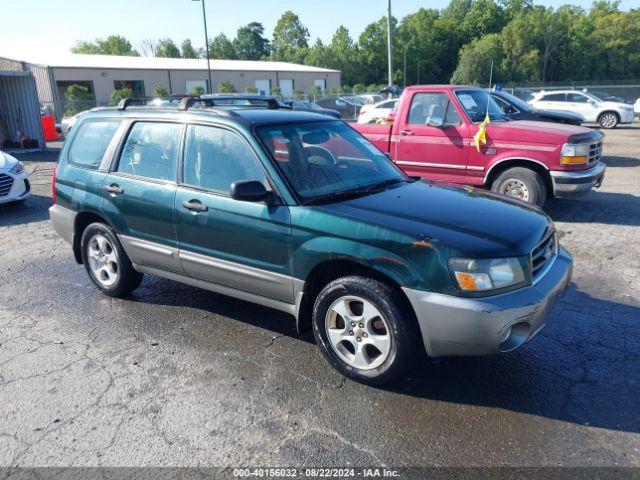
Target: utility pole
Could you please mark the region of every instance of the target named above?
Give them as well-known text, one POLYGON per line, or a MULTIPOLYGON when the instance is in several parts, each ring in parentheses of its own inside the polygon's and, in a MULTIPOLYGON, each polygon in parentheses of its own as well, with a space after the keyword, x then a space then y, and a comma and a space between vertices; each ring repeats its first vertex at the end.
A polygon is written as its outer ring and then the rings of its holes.
POLYGON ((388 23, 387 27, 388 53, 388 85, 391 86, 393 85, 393 76, 392 53, 392 19, 391 0, 388 0, 388 23))
POLYGON ((208 38, 206 17, 205 0, 191 0, 194 1, 201 1, 202 5, 202 11, 204 27, 205 39, 205 47, 207 63, 208 79, 209 83, 208 88, 208 93, 212 93, 213 89, 211 71, 210 64, 209 51, 208 38))

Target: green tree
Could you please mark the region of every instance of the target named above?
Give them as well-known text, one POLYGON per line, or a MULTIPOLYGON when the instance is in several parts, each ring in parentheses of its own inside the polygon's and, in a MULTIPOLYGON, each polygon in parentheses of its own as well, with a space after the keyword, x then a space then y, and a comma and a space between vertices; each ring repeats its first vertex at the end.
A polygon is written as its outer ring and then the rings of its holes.
POLYGON ((165 86, 158 84, 154 86, 154 95, 157 97, 166 97, 170 95, 170 92, 165 86))
POLYGON ((177 45, 169 38, 164 38, 157 41, 156 47, 155 56, 162 58, 180 58, 181 54, 179 49, 177 45))
POLYGON ((466 15, 462 23, 462 31, 464 32, 466 40, 481 38, 490 33, 499 33, 505 25, 505 15, 503 9, 493 0, 474 0, 470 10, 466 15))
POLYGON ((110 97, 110 105, 117 105, 122 99, 131 98, 134 96, 132 90, 128 88, 123 88, 117 89, 112 90, 110 97))
POLYGON ((272 60, 298 63, 303 61, 306 55, 308 47, 309 34, 308 30, 302 23, 299 17, 294 12, 287 10, 279 19, 274 29, 271 47, 271 56, 272 60))
POLYGON ((110 55, 133 56, 139 56, 138 52, 132 48, 131 44, 125 37, 118 35, 111 35, 104 40, 102 39, 97 39, 94 41, 80 41, 70 50, 74 53, 81 54, 95 54, 110 55))
POLYGON ((434 10, 420 9, 416 12, 408 15, 402 20, 398 30, 400 46, 396 52, 394 62, 396 66, 399 83, 404 81, 404 56, 406 48, 407 77, 407 84, 418 83, 444 83, 449 81, 456 65, 458 52, 461 46, 462 35, 458 27, 452 19, 440 17, 439 11, 434 10))
POLYGON ((458 65, 451 78, 451 83, 458 84, 463 84, 488 85, 492 63, 493 61, 493 81, 498 82, 502 81, 502 75, 500 69, 502 63, 503 55, 500 37, 498 34, 489 34, 481 39, 477 39, 462 47, 458 65))
POLYGON ((334 60, 333 53, 330 47, 324 45, 320 39, 317 39, 313 46, 307 50, 307 54, 304 62, 308 65, 312 65, 317 67, 328 68, 332 67, 334 60))
POLYGON ((456 24, 461 25, 467 15, 471 9, 473 0, 451 0, 447 7, 443 10, 442 14, 443 18, 447 18, 453 20, 456 24))
POLYGON ((185 39, 181 44, 181 54, 182 58, 189 59, 194 59, 199 58, 198 51, 194 48, 190 39, 185 39))
POLYGON ((540 31, 540 20, 541 12, 536 10, 528 10, 518 16, 506 25, 501 34, 501 43, 503 54, 501 66, 506 76, 505 81, 522 82, 540 79, 540 58, 538 46, 540 31))
POLYGON ((209 46, 209 58, 220 59, 236 59, 237 57, 235 49, 232 42, 225 34, 222 33, 212 39, 209 46))
POLYGON ((237 57, 242 60, 259 60, 269 55, 269 42, 264 36, 264 28, 261 22, 252 22, 247 25, 239 28, 233 43, 237 57))
MULTIPOLYGON (((385 80, 387 76, 387 18, 383 17, 377 21, 368 25, 359 37, 359 43, 361 55, 360 67, 362 74, 358 82, 367 84, 380 82, 385 80)), ((394 44, 395 60, 394 65, 398 65, 398 53, 402 54, 400 45, 398 41, 398 35, 393 34, 394 44)), ((397 21, 392 16, 392 31, 396 32, 397 21)))
POLYGON ((93 96, 87 87, 76 84, 68 86, 65 92, 65 105, 64 116, 72 116, 80 112, 88 109, 94 106, 93 96))
POLYGON ((236 89, 233 84, 232 84, 228 81, 223 81, 219 83, 218 91, 221 93, 237 93, 236 89))
POLYGON ((347 83, 355 83, 363 80, 362 70, 359 64, 360 60, 360 50, 351 37, 348 29, 341 24, 333 35, 330 45, 328 47, 328 52, 330 59, 325 67, 336 69, 341 71, 343 81, 347 83))
POLYGON ((366 91, 366 87, 365 85, 361 83, 356 83, 352 88, 352 92, 356 94, 365 92, 366 91))

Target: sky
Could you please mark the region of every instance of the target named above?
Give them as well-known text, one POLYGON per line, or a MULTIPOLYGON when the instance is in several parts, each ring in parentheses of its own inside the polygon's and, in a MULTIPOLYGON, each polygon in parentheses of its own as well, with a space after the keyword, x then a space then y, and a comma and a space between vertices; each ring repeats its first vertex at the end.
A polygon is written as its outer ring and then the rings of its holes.
MULTIPOLYGON (((19 59, 51 53, 59 54, 69 50, 77 40, 90 40, 118 33, 129 39, 135 48, 141 39, 170 37, 178 44, 186 38, 191 38, 195 47, 204 46, 201 2, 192 0, 0 0, 0 54, 10 54, 19 59)), ((253 21, 262 21, 269 38, 280 15, 286 10, 291 10, 298 14, 311 35, 311 43, 318 37, 328 42, 339 25, 344 24, 356 39, 366 25, 386 14, 387 0, 206 0, 208 33, 210 38, 222 32, 233 38, 238 27, 253 21)), ((393 15, 400 18, 421 8, 444 8, 449 0, 392 0, 393 15)), ((566 2, 589 8, 592 0, 534 0, 534 3, 556 7, 566 2)), ((621 0, 621 9, 640 8, 640 0, 621 0)))

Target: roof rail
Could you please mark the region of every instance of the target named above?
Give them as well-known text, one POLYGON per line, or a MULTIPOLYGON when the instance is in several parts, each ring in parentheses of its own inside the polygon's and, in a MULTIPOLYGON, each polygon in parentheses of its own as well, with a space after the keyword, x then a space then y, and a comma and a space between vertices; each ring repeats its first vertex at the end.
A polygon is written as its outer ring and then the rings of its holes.
POLYGON ((251 108, 257 108, 280 109, 291 110, 292 107, 281 102, 277 99, 273 97, 265 97, 248 95, 234 94, 227 95, 220 94, 214 95, 197 96, 185 95, 177 95, 158 97, 149 97, 129 98, 121 99, 116 108, 119 110, 125 110, 131 106, 145 106, 152 102, 157 102, 157 106, 161 108, 164 107, 176 108, 179 110, 188 110, 196 106, 203 108, 220 107, 251 108), (246 100, 247 104, 237 104, 232 102, 235 100, 246 100), (166 106, 163 102, 167 102, 166 106))
POLYGON ((144 106, 153 101, 160 102, 166 101, 169 102, 176 101, 180 101, 185 98, 185 95, 170 95, 168 96, 144 97, 131 97, 125 98, 120 100, 116 108, 119 110, 126 110, 130 106, 139 105, 144 106))

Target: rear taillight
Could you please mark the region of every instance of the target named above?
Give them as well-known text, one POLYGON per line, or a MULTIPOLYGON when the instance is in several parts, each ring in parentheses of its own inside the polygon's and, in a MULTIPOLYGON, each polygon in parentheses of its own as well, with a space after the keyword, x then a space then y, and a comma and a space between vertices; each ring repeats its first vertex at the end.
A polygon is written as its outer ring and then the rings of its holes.
POLYGON ((57 171, 58 167, 57 163, 54 167, 53 172, 51 190, 52 190, 53 204, 57 203, 56 182, 57 184, 57 171))

